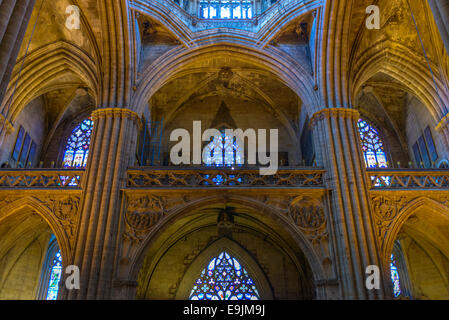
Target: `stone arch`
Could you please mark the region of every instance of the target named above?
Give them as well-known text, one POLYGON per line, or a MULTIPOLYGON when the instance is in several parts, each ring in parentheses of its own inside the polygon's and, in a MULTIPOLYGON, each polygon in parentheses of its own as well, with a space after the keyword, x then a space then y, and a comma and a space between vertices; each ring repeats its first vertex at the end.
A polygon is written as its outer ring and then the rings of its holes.
POLYGON ((0 224, 9 217, 11 217, 25 209, 31 209, 41 217, 43 218, 56 237, 57 242, 60 248, 63 262, 64 266, 68 264, 71 257, 72 251, 71 245, 66 233, 65 232, 58 221, 54 216, 52 212, 41 202, 37 198, 30 196, 26 196, 28 197, 18 199, 11 202, 5 206, 0 209, 0 224))
POLYGON ((254 65, 278 79, 299 96, 312 114, 319 108, 319 98, 313 87, 313 80, 309 73, 292 59, 285 54, 278 53, 273 56, 272 52, 268 53, 246 46, 234 44, 205 45, 192 49, 179 48, 168 53, 159 58, 155 61, 143 71, 133 99, 134 110, 139 114, 143 112, 149 98, 161 88, 166 83, 183 72, 192 62, 208 58, 212 56, 217 57, 221 56, 238 60, 254 65))
MULTIPOLYGON (((84 81, 86 85, 91 91, 96 100, 98 96, 99 84, 98 73, 96 64, 92 58, 80 48, 72 44, 62 41, 49 44, 35 51, 27 56, 19 80, 19 71, 17 68, 11 78, 9 87, 3 100, 2 109, 9 107, 7 111, 8 117, 13 122, 20 112, 29 102, 45 93, 62 87, 59 85, 49 85, 52 80, 70 73, 74 74, 84 81)), ((21 66, 21 61, 18 61, 18 65, 21 66)))
MULTIPOLYGON (((258 213, 266 216, 286 232, 293 240, 298 249, 302 252, 311 271, 311 280, 314 284, 326 279, 326 273, 318 255, 305 235, 289 221, 287 217, 279 211, 271 206, 262 203, 254 199, 242 196, 212 196, 191 201, 190 203, 174 210, 166 215, 159 223, 155 225, 142 241, 129 259, 128 267, 120 273, 130 281, 136 281, 139 273, 144 263, 144 260, 148 252, 162 235, 167 233, 169 226, 192 214, 196 210, 200 210, 219 203, 220 204, 226 201, 227 204, 238 205, 258 213)), ((323 298, 325 294, 317 288, 313 288, 315 294, 317 298, 323 298)), ((132 295, 129 291, 127 294, 132 295)))
MULTIPOLYGON (((385 243, 381 252, 383 267, 387 275, 389 270, 390 255, 394 248, 395 242, 404 226, 412 219, 417 221, 413 227, 408 226, 408 232, 413 229, 415 236, 419 235, 418 239, 427 247, 430 247, 437 251, 449 261, 449 249, 439 239, 448 243, 449 239, 444 239, 441 236, 445 226, 449 230, 449 208, 437 201, 426 197, 421 197, 410 202, 401 210, 393 221, 385 236, 385 243), (423 222, 425 217, 426 228, 434 228, 437 224, 438 228, 434 230, 430 229, 423 233, 420 226, 423 222)), ((434 258, 427 252, 428 248, 424 251, 427 255, 432 262, 434 258)), ((420 248, 423 245, 415 239, 413 239, 420 248)), ((449 286, 448 282, 445 286, 449 286)), ((410 269, 408 265, 407 269, 410 269)), ((449 294, 449 288, 447 289, 449 294)), ((412 283, 412 281, 407 282, 412 283)))
POLYGON ((70 248, 65 233, 52 216, 49 210, 34 197, 26 197, 8 203, 0 212, 0 232, 2 236, 2 242, 0 248, 0 295, 2 299, 45 299, 45 289, 48 285, 48 278, 43 282, 42 276, 44 268, 48 266, 45 262, 48 257, 48 250, 51 245, 50 239, 54 239, 61 251, 62 265, 68 265, 71 258, 70 248))
POLYGON ((206 31, 196 28, 196 24, 192 23, 192 17, 178 6, 171 3, 163 3, 156 1, 151 1, 143 5, 135 6, 134 9, 148 16, 167 27, 170 32, 186 47, 194 47, 198 43, 223 41, 223 33, 226 32, 226 41, 231 42, 251 42, 256 46, 264 47, 286 26, 299 17, 311 11, 319 9, 323 5, 322 1, 316 0, 306 2, 292 1, 285 3, 278 1, 256 18, 256 22, 250 33, 247 31, 248 27, 242 30, 235 28, 211 28, 206 31), (243 36, 247 39, 242 40, 243 36))
POLYGON ((446 113, 442 104, 447 105, 449 100, 443 83, 439 79, 436 65, 431 67, 436 74, 435 78, 438 88, 434 88, 432 77, 426 65, 420 62, 422 58, 400 44, 387 42, 372 47, 361 55, 353 64, 352 69, 351 97, 353 101, 364 83, 377 73, 381 72, 386 74, 403 84, 405 90, 415 95, 421 100, 428 109, 437 124, 446 113))
MULTIPOLYGON (((265 93, 259 88, 253 84, 248 80, 241 77, 237 75, 234 76, 243 82, 253 91, 265 102, 262 107, 266 109, 269 112, 275 115, 275 116, 281 123, 287 131, 291 139, 298 145, 297 136, 294 127, 285 114, 282 113, 276 106, 273 100, 265 93)), ((163 127, 170 125, 170 122, 175 119, 177 113, 179 113, 182 108, 184 104, 190 97, 194 92, 206 87, 209 83, 217 78, 216 76, 209 77, 201 82, 199 86, 188 92, 174 107, 168 114, 164 119, 163 127)), ((193 70, 197 72, 200 70, 193 70)))
POLYGON ((179 286, 176 295, 176 299, 187 300, 189 296, 194 281, 212 258, 225 251, 235 257, 248 272, 251 277, 254 281, 258 290, 262 300, 272 300, 273 298, 272 288, 263 270, 250 254, 236 242, 228 238, 220 238, 211 244, 197 256, 187 269, 179 286))

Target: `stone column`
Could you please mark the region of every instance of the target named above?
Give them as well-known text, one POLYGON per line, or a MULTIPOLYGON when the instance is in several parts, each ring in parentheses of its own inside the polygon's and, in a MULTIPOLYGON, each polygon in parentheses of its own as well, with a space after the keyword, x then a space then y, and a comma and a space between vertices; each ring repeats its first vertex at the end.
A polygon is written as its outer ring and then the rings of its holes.
POLYGON ((13 69, 29 22, 34 5, 35 0, 3 0, 0 5, 0 104, 2 101, 13 69))
POLYGON ((119 226, 121 197, 120 189, 126 185, 126 171, 128 166, 133 164, 134 160, 139 119, 137 114, 127 109, 117 108, 108 108, 95 110, 92 116, 94 123, 88 162, 85 178, 83 182, 83 198, 80 207, 81 222, 79 227, 73 260, 73 264, 78 266, 80 270, 80 290, 63 290, 62 299, 110 299, 112 286, 119 226))
MULTIPOLYGON (((35 0, 3 0, 0 4, 0 106, 2 102, 14 67, 16 63, 17 56, 19 53, 23 40, 32 12, 34 6, 35 0)), ((12 132, 12 125, 0 112, 0 145, 1 147, 6 136, 12 132)))
POLYGON ((316 148, 322 153, 317 154, 317 161, 327 169, 326 185, 331 191, 330 199, 332 204, 329 216, 333 230, 336 263, 339 282, 343 299, 384 299, 386 292, 380 257, 377 247, 367 188, 369 184, 365 171, 357 127, 359 115, 357 110, 344 108, 329 108, 317 112, 311 119, 316 148), (378 265, 381 272, 381 290, 367 290, 365 285, 367 276, 365 272, 368 265, 378 265))
POLYGON ((431 9, 437 26, 439 30, 444 44, 448 53, 449 53, 449 2, 446 0, 428 0, 431 9))

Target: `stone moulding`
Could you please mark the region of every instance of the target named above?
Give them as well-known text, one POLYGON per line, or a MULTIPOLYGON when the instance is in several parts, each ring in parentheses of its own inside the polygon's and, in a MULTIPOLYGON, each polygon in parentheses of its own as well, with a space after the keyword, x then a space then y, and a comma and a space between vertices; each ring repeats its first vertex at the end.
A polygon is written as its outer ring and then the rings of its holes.
POLYGON ((317 122, 322 120, 324 119, 328 119, 334 117, 349 118, 354 120, 358 120, 360 116, 360 115, 359 111, 355 109, 345 108, 327 108, 319 111, 315 113, 312 117, 310 121, 310 127, 314 127, 317 122))

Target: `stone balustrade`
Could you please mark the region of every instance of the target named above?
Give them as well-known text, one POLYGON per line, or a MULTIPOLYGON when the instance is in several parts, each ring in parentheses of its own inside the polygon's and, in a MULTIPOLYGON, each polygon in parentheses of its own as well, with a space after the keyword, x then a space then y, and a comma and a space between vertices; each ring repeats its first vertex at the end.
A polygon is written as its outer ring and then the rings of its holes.
POLYGON ((367 173, 371 189, 377 190, 388 189, 386 190, 403 189, 414 189, 412 190, 420 189, 424 190, 433 189, 440 190, 445 189, 449 190, 449 170, 445 169, 368 169, 367 173))
POLYGON ((0 169, 0 189, 22 188, 27 189, 44 188, 48 188, 55 189, 53 188, 70 189, 79 189, 84 172, 83 168, 75 170, 71 169, 0 169))
POLYGON ((127 188, 158 188, 162 189, 185 188, 255 188, 324 188, 323 176, 326 171, 318 168, 280 168, 275 175, 264 176, 259 174, 259 169, 253 168, 194 168, 190 167, 186 168, 149 167, 129 168, 127 188))

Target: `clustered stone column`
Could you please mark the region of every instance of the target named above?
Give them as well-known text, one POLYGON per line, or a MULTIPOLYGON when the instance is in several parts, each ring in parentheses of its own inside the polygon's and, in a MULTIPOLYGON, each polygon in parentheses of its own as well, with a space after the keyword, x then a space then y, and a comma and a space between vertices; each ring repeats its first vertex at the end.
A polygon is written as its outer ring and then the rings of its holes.
POLYGON ((138 115, 131 110, 118 108, 109 108, 95 110, 92 115, 94 122, 89 158, 83 183, 84 194, 80 208, 80 222, 73 260, 73 264, 80 268, 80 290, 64 290, 61 299, 109 299, 111 295, 115 256, 118 236, 121 198, 120 189, 124 187, 126 182, 126 171, 128 166, 132 165, 135 153, 137 133, 140 121, 138 115))
MULTIPOLYGON (((17 58, 22 44, 23 40, 34 6, 35 0, 4 0, 0 2, 0 106, 2 102, 17 58)), ((0 146, 4 139, 5 135, 11 133, 13 129, 11 124, 0 112, 0 146)))
MULTIPOLYGON (((449 2, 446 0, 429 0, 429 5, 432 11, 436 24, 438 28, 447 53, 449 53, 449 2)), ((443 138, 443 142, 447 151, 449 148, 449 113, 442 118, 442 119, 438 125, 437 124, 436 130, 440 133, 443 138)))
POLYGON ((35 0, 3 0, 0 5, 0 102, 3 100, 5 92, 21 46, 31 15, 34 6, 35 0))
POLYGON ((369 185, 365 171, 357 129, 357 122, 359 118, 359 114, 357 110, 345 108, 328 108, 317 112, 311 120, 315 142, 321 153, 317 154, 317 161, 327 169, 327 185, 331 191, 330 195, 332 206, 329 216, 332 222, 336 257, 337 271, 343 299, 384 299, 386 294, 385 279, 381 273, 381 290, 366 290, 366 268, 370 265, 377 265, 382 272, 381 260, 377 251, 374 229, 369 202, 367 186, 369 185))

